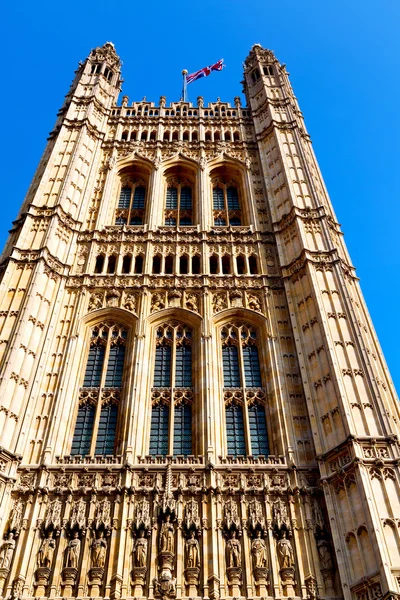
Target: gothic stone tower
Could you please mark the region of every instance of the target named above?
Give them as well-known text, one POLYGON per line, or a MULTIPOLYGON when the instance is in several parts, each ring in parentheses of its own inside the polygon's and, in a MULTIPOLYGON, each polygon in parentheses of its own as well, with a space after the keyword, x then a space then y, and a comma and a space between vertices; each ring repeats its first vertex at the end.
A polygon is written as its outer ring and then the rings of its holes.
POLYGON ((0 498, 0 596, 9 598, 185 598, 352 598, 370 600, 400 595, 399 480, 398 405, 393 388, 284 66, 267 50, 255 44, 244 64, 245 109, 237 97, 234 103, 176 103, 117 102, 120 86, 120 61, 112 44, 106 43, 80 64, 1 260, 0 498))

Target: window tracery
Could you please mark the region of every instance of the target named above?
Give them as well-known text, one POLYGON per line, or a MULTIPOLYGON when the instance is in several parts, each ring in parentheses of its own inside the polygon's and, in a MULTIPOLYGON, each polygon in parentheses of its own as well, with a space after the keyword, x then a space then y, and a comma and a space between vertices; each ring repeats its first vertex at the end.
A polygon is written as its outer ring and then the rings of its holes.
POLYGON ((146 182, 140 178, 136 178, 124 182, 121 188, 117 208, 115 214, 115 225, 142 225, 144 222, 144 218, 146 199, 146 182))
POLYGON ((213 178, 213 210, 214 226, 238 226, 242 225, 242 216, 239 195, 238 185, 233 179, 227 180, 223 178, 213 178))
POLYGON ((228 455, 269 455, 269 450, 266 419, 265 400, 265 392, 262 386, 262 381, 258 348, 258 342, 256 330, 250 324, 227 324, 221 328, 222 362, 226 424, 227 448, 228 455))
POLYGON ((149 451, 151 455, 192 455, 192 410, 193 404, 192 359, 192 351, 193 333, 191 327, 176 322, 161 324, 156 331, 156 340, 152 397, 152 409, 149 451))
POLYGON ((92 327, 89 352, 86 365, 83 384, 79 394, 79 406, 71 450, 71 455, 106 455, 114 453, 114 449, 118 414, 118 406, 120 401, 127 334, 127 330, 123 325, 110 321, 106 321, 92 327))
POLYGON ((172 177, 167 180, 167 186, 165 208, 165 225, 170 226, 183 226, 192 225, 193 221, 193 211, 192 188, 192 184, 187 179, 183 179, 172 177))

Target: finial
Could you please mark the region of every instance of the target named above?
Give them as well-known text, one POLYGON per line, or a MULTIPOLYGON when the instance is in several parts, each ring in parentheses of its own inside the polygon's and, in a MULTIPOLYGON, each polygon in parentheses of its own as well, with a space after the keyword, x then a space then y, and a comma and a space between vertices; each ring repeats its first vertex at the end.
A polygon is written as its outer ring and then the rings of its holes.
POLYGON ((182 75, 184 76, 188 74, 188 71, 185 69, 182 70, 182 75))

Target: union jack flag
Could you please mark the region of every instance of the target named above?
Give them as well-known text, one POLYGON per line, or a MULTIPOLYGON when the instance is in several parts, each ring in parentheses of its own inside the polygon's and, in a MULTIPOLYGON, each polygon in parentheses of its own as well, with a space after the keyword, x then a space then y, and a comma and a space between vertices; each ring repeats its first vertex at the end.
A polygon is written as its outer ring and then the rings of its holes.
POLYGON ((187 85, 195 81, 200 78, 209 76, 212 71, 221 71, 226 65, 223 64, 223 59, 221 59, 214 64, 210 66, 205 67, 195 72, 188 75, 186 79, 187 85))

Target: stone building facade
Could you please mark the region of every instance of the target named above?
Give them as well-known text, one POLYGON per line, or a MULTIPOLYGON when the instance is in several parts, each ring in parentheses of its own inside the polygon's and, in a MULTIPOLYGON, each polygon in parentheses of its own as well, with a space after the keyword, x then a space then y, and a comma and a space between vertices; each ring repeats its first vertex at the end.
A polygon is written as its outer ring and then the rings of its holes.
POLYGON ((205 598, 352 598, 370 600, 399 595, 400 565, 399 410, 395 393, 285 68, 270 51, 255 44, 244 64, 245 108, 240 102, 180 103, 117 101, 121 86, 120 61, 111 43, 93 50, 78 70, 4 251, 1 262, 0 497, 0 597, 205 598))

